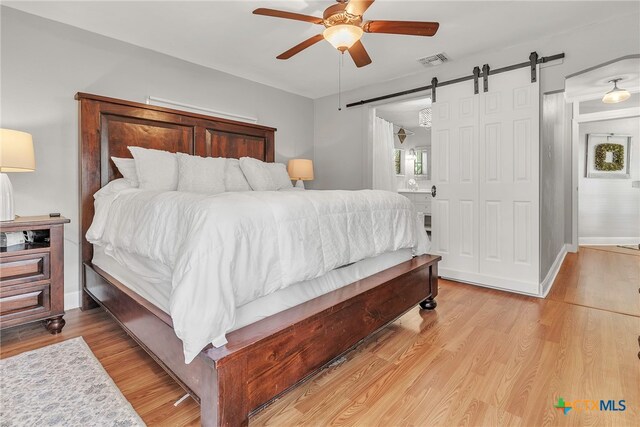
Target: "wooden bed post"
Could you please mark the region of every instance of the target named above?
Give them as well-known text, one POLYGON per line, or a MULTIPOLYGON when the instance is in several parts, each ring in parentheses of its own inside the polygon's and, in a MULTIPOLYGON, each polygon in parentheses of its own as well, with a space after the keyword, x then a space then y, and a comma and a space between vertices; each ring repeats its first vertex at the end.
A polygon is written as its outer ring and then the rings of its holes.
POLYGON ((431 293, 429 297, 421 302, 419 304, 422 309, 428 310, 432 310, 436 308, 437 304, 435 298, 438 293, 438 264, 436 263, 429 267, 429 281, 431 293))

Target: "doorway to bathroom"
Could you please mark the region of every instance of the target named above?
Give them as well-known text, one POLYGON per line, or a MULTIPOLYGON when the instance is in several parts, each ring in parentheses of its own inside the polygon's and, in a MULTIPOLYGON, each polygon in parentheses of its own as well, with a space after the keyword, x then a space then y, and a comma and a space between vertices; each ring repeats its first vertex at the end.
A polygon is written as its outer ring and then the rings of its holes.
POLYGON ((427 97, 405 100, 377 106, 375 110, 376 120, 381 120, 385 122, 378 121, 379 126, 386 126, 387 132, 392 128, 393 138, 393 155, 388 161, 392 164, 395 188, 400 194, 410 199, 415 206, 417 211, 422 218, 427 233, 431 238, 431 186, 431 99, 427 97))

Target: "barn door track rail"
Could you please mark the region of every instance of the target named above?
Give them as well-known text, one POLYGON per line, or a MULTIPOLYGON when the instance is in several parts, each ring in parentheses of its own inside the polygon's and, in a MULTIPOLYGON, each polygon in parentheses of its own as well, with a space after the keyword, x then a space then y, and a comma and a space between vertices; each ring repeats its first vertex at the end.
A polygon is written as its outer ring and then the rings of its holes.
POLYGON ((566 56, 564 53, 557 54, 545 57, 539 57, 538 52, 532 52, 529 56, 528 61, 496 69, 491 69, 489 64, 484 64, 482 68, 475 66, 471 75, 441 82, 435 76, 432 80, 430 85, 419 87, 355 102, 350 103, 345 106, 348 108, 358 106, 420 92, 431 90, 431 94, 432 102, 436 102, 436 91, 438 87, 446 86, 470 80, 474 80, 474 93, 479 94, 479 78, 482 77, 483 83, 483 92, 489 91, 489 76, 513 70, 527 67, 531 67, 531 83, 536 82, 538 78, 536 65, 562 59, 566 56))

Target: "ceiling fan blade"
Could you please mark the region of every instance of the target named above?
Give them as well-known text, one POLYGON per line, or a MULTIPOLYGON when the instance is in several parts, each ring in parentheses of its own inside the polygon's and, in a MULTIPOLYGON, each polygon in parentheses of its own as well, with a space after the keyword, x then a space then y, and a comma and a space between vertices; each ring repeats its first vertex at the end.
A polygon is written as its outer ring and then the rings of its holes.
POLYGON ((401 21, 368 21, 363 24, 363 30, 368 33, 376 33, 397 34, 406 35, 429 36, 435 35, 439 27, 439 23, 435 22, 402 21, 401 21))
POLYGON ((362 43, 359 39, 358 41, 349 48, 348 51, 355 63, 358 68, 365 66, 371 63, 372 61, 362 43))
POLYGON ((311 46, 324 39, 322 33, 317 35, 313 36, 288 50, 278 56, 277 55, 277 59, 286 60, 305 49, 311 46))
POLYGON ((295 20, 307 22, 315 24, 323 24, 323 20, 324 19, 307 15, 290 12, 271 9, 265 8, 259 8, 255 10, 254 9, 253 14, 282 18, 295 20))
POLYGON ((374 0, 349 0, 346 7, 347 12, 353 15, 362 15, 370 7, 374 0))

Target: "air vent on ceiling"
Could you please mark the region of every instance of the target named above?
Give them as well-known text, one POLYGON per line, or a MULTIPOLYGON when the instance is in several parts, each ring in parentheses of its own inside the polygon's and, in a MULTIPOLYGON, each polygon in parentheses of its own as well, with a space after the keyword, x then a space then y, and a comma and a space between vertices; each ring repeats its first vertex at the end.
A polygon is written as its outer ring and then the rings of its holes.
POLYGON ((440 53, 426 57, 421 58, 417 60, 419 63, 426 67, 440 65, 450 60, 449 59, 448 56, 443 52, 444 53, 440 53))

